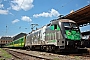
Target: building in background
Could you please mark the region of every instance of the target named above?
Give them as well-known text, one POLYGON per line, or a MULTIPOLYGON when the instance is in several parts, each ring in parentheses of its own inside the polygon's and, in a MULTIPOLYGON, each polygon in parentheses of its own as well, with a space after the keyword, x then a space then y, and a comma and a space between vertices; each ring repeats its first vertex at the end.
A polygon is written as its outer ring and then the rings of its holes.
POLYGON ((0 47, 2 47, 4 45, 13 41, 13 38, 11 37, 1 37, 0 40, 0 47))

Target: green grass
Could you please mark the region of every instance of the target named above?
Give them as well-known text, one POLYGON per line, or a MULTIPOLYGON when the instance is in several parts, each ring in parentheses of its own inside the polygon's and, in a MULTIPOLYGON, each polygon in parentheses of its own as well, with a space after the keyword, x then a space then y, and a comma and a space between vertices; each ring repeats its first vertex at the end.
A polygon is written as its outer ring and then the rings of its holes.
POLYGON ((12 55, 11 55, 7 52, 4 50, 0 48, 0 57, 1 55, 0 60, 3 60, 3 58, 6 59, 12 58, 12 55))

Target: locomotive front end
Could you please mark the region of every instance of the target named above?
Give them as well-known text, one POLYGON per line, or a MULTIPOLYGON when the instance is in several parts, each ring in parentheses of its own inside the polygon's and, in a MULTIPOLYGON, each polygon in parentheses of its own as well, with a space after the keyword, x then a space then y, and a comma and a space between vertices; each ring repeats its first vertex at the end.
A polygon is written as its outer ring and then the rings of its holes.
POLYGON ((77 48, 81 46, 81 36, 79 28, 75 22, 69 20, 68 22, 62 22, 63 24, 63 29, 65 41, 65 44, 66 48, 72 48, 70 47, 74 48, 77 48))

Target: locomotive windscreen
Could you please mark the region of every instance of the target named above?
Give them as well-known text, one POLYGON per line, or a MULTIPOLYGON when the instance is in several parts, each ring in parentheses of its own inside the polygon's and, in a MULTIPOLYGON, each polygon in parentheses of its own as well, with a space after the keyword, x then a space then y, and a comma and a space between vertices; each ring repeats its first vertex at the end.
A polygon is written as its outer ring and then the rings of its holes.
POLYGON ((64 30, 65 28, 65 33, 67 37, 67 39, 72 40, 81 40, 79 27, 78 27, 76 23, 70 22, 63 22, 64 30))
POLYGON ((70 30, 71 29, 75 30, 79 30, 79 29, 76 23, 67 22, 63 22, 65 30, 70 30))

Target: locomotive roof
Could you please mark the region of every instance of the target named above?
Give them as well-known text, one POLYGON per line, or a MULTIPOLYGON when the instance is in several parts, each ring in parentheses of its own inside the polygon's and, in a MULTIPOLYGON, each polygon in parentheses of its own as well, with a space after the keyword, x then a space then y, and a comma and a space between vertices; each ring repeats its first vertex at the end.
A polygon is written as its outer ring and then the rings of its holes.
POLYGON ((75 21, 67 19, 60 19, 60 22, 71 22, 75 23, 75 21))
POLYGON ((30 32, 29 34, 30 34, 40 31, 42 28, 43 27, 39 28, 30 32))
POLYGON ((45 25, 42 27, 32 31, 28 34, 30 34, 40 31, 43 27, 48 26, 51 24, 56 23, 59 21, 62 22, 71 22, 76 23, 72 20, 68 19, 57 19, 50 21, 50 23, 46 25, 45 25))
POLYGON ((51 23, 54 22, 59 22, 57 21, 64 22, 70 22, 77 23, 75 21, 68 19, 59 19, 50 21, 51 23))

